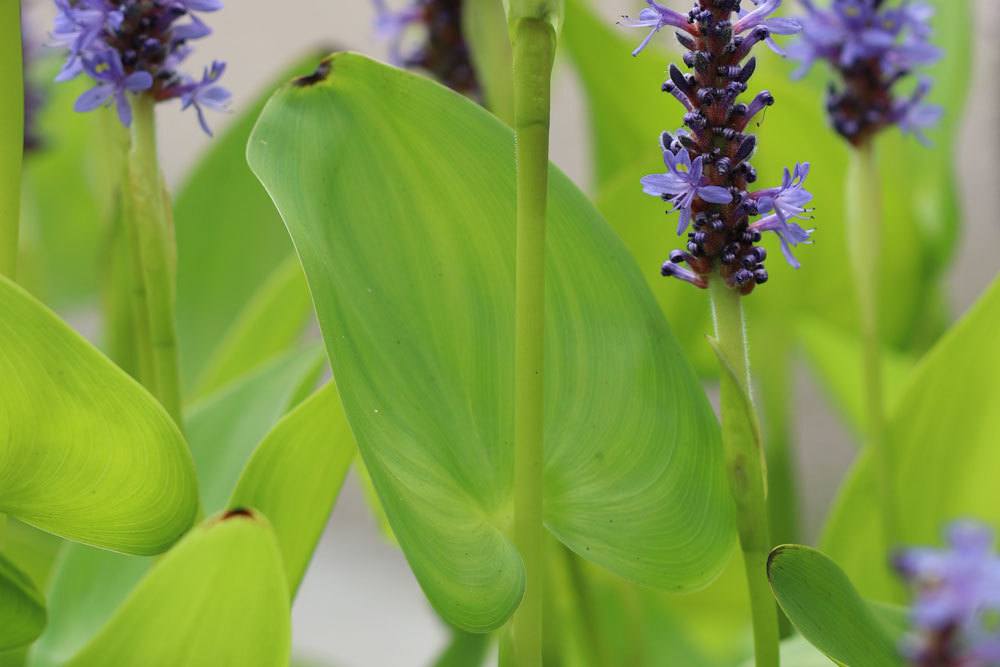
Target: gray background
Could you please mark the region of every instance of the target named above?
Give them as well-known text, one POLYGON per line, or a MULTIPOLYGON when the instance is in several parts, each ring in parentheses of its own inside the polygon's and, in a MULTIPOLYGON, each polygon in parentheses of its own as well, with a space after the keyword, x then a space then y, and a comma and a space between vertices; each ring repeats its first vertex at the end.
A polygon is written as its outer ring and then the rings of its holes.
MULTIPOLYGON (((445 632, 428 606, 399 552, 382 541, 354 479, 349 479, 294 607, 294 641, 297 653, 327 659, 340 667, 416 667, 428 664, 445 639, 445 632)), ((374 40, 371 27, 374 13, 368 0, 229 0, 223 13, 208 17, 216 35, 200 44, 194 66, 216 57, 229 61, 225 84, 234 92, 234 113, 253 100, 264 85, 312 46, 331 44, 384 58, 386 49, 374 40)), ((961 142, 956 148, 967 217, 960 253, 950 279, 956 313, 963 311, 990 282, 999 268, 995 250, 1000 247, 1000 224, 995 213, 1000 195, 997 176, 989 167, 997 164, 1000 138, 994 127, 998 120, 996 73, 999 59, 1000 4, 994 0, 975 0, 976 20, 974 82, 961 142)), ((853 454, 853 446, 804 372, 799 372, 796 395, 801 446, 799 466, 806 494, 806 521, 812 535, 853 454)), ((552 149, 554 159, 582 188, 588 186, 589 150, 579 86, 570 68, 559 66, 556 73, 552 149)), ((167 108, 160 115, 160 142, 167 178, 176 184, 208 143, 191 115, 167 108)), ((599 7, 610 21, 620 14, 637 12, 641 0, 598 0, 599 7)), ((221 128, 228 119, 215 116, 214 126, 221 128)))

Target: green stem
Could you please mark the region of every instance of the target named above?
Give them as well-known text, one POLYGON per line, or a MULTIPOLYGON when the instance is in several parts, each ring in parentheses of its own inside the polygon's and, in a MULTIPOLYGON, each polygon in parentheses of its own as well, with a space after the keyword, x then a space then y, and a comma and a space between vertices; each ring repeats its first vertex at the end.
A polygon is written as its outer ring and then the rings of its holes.
POLYGON ((517 166, 515 339, 514 540, 523 560, 526 573, 526 588, 523 600, 512 618, 510 629, 513 664, 517 667, 539 667, 542 659, 543 575, 545 565, 542 496, 544 414, 543 409, 543 389, 545 231, 549 160, 550 89, 556 39, 551 23, 538 19, 524 18, 511 29, 515 98, 516 160, 517 166))
POLYGON ((14 279, 16 272, 19 242, 21 179, 24 133, 24 90, 21 33, 20 0, 0 0, 0 90, 4 91, 0 97, 0 180, 0 274, 14 279))
POLYGON ((771 545, 767 505, 766 476, 758 422, 752 399, 749 359, 741 297, 719 278, 713 278, 710 283, 717 351, 723 366, 721 376, 721 406, 723 441, 732 495, 736 506, 739 537, 745 565, 752 614, 756 667, 776 667, 780 664, 779 645, 779 629, 777 607, 767 579, 766 564, 771 545))
POLYGON ((875 458, 878 471, 883 533, 886 548, 892 548, 896 544, 897 528, 893 482, 893 462, 886 437, 885 404, 883 390, 881 344, 878 321, 878 291, 877 270, 881 245, 881 217, 880 176, 873 144, 870 142, 852 151, 847 187, 847 233, 851 266, 856 286, 863 343, 863 363, 866 447, 875 458))
POLYGON ((140 367, 146 385, 177 423, 181 424, 181 403, 175 313, 175 246, 173 224, 158 162, 155 132, 154 100, 145 94, 133 98, 134 113, 131 150, 129 156, 129 195, 126 199, 126 221, 135 270, 136 289, 133 294, 136 314, 140 367))

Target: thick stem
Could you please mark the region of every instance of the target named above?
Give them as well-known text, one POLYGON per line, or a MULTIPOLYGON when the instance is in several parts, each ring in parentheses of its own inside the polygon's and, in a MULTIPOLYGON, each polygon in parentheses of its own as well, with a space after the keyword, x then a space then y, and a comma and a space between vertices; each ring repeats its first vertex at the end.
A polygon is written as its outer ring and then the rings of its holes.
POLYGON ((717 351, 723 366, 721 376, 721 406, 723 441, 731 489, 737 512, 737 524, 746 572, 752 614, 756 667, 776 667, 780 664, 778 611, 767 579, 766 564, 771 545, 769 526, 765 470, 759 427, 752 398, 748 350, 741 296, 726 286, 721 278, 715 277, 710 283, 717 351))
POLYGON ((134 110, 131 151, 129 157, 129 195, 126 206, 126 224, 130 225, 129 236, 137 287, 133 295, 137 317, 140 366, 147 386, 177 423, 181 425, 181 403, 175 313, 176 288, 175 283, 175 246, 173 225, 158 163, 155 133, 154 101, 145 94, 133 98, 134 110))
POLYGON ((526 572, 526 591, 520 606, 513 616, 510 627, 513 664, 517 667, 538 667, 542 661, 543 575, 545 565, 542 502, 543 448, 543 389, 545 229, 549 160, 550 89, 556 39, 551 24, 540 19, 522 19, 512 28, 517 176, 516 242, 514 491, 514 540, 523 560, 526 572))
POLYGON ((21 180, 24 134, 24 88, 22 54, 20 0, 0 0, 0 89, 3 93, 0 97, 0 274, 14 279, 16 272, 19 243, 21 180))
POLYGON ((873 143, 869 142, 852 152, 847 188, 847 231, 850 261, 856 287, 863 344, 863 364, 866 446, 875 458, 878 471, 883 534, 886 550, 895 547, 897 538, 897 523, 893 483, 893 463, 886 436, 885 409, 882 374, 882 359, 878 320, 878 287, 877 272, 881 242, 881 216, 880 177, 873 143))

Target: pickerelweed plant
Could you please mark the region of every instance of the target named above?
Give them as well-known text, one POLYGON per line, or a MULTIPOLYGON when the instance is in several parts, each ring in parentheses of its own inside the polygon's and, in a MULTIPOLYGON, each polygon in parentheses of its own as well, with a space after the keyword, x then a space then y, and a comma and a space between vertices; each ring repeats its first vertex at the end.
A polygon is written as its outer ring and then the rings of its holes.
POLYGON ((53 41, 67 49, 69 54, 56 80, 67 81, 85 74, 95 85, 78 97, 74 108, 82 113, 113 105, 122 126, 131 129, 127 163, 127 176, 123 177, 122 208, 134 285, 129 295, 139 379, 160 401, 180 425, 181 402, 175 315, 176 285, 176 255, 171 206, 164 187, 157 155, 154 109, 161 102, 179 99, 183 109, 193 108, 204 131, 211 135, 204 110, 226 110, 231 94, 218 84, 226 65, 215 60, 197 80, 178 69, 192 51, 191 42, 212 34, 199 14, 223 8, 219 0, 130 0, 122 3, 105 0, 56 0, 57 14, 52 32, 53 41))
POLYGON ((801 0, 807 12, 799 19, 803 27, 801 36, 789 49, 789 55, 802 63, 796 75, 803 76, 817 60, 827 62, 839 80, 829 84, 826 106, 831 126, 852 148, 852 162, 847 184, 847 226, 849 258, 857 294, 860 322, 864 340, 865 438, 880 463, 883 536, 887 548, 895 545, 898 520, 892 481, 894 464, 886 440, 884 384, 882 376, 882 344, 880 336, 877 272, 873 270, 882 248, 880 177, 876 155, 876 140, 879 134, 895 125, 926 143, 924 131, 938 123, 943 110, 925 102, 932 85, 928 77, 919 78, 908 94, 898 94, 897 88, 914 78, 914 70, 940 60, 941 51, 931 43, 933 8, 924 2, 905 0, 894 2, 883 0, 834 0, 826 7, 820 7, 812 0, 801 0))
POLYGON ((809 218, 810 193, 804 188, 810 164, 796 164, 776 187, 754 189, 758 176, 750 161, 757 147, 757 138, 749 131, 755 119, 776 101, 769 91, 758 92, 749 103, 741 102, 758 64, 751 50, 761 42, 781 53, 772 36, 793 34, 802 28, 797 21, 773 16, 782 4, 780 0, 754 0, 754 5, 738 0, 701 0, 685 15, 650 0, 636 19, 624 18, 623 24, 650 30, 633 54, 637 55, 662 28, 671 28, 686 51, 682 59, 690 74, 671 63, 662 90, 674 96, 685 110, 682 130, 661 134, 660 145, 668 172, 643 177, 642 190, 672 205, 668 213, 678 213, 677 235, 688 234, 685 248, 673 251, 661 268, 662 275, 677 278, 711 292, 715 326, 715 345, 722 367, 722 408, 723 436, 753 612, 756 665, 777 665, 779 636, 776 608, 767 585, 764 564, 771 546, 766 503, 766 480, 758 425, 753 405, 744 315, 740 299, 768 281, 765 249, 758 245, 764 232, 776 233, 786 260, 797 269, 799 265, 791 249, 810 240, 813 229, 805 229, 795 221, 809 218))

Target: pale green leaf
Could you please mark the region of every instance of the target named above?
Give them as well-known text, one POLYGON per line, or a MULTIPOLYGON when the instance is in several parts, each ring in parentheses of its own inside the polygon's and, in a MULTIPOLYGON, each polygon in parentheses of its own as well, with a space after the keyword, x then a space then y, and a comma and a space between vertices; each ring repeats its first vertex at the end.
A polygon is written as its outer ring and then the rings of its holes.
POLYGON ((806 639, 838 664, 848 667, 900 667, 904 664, 895 641, 888 630, 859 595, 843 571, 830 559, 818 551, 802 546, 785 545, 772 550, 768 563, 768 574, 776 598, 790 620, 806 639))
MULTIPOLYGON (((862 349, 860 340, 832 326, 815 319, 806 319, 799 323, 798 335, 809 362, 826 392, 848 425, 859 435, 863 430, 865 416, 862 349)), ((885 404, 890 413, 897 403, 915 363, 908 355, 883 348, 882 361, 882 373, 885 404)))
POLYGON ((232 381, 264 362, 289 350, 299 340, 312 313, 312 304, 306 283, 300 266, 293 256, 289 256, 282 265, 276 268, 233 323, 207 363, 198 383, 196 395, 204 396, 232 381))
POLYGON ((273 532, 263 515, 243 511, 214 517, 192 531, 153 568, 101 632, 68 663, 69 667, 104 667, 108 665, 141 665, 145 667, 176 667, 180 665, 204 665, 240 667, 283 667, 289 660, 291 638, 289 601, 281 557, 273 532))
POLYGON ((841 491, 824 534, 823 547, 846 571, 866 597, 890 600, 899 596, 901 589, 887 567, 891 547, 938 543, 948 521, 971 516, 1000 528, 1000 506, 996 501, 996 472, 1000 467, 1000 450, 996 445, 996 435, 1000 430, 1000 386, 995 379, 1000 375, 1000 358, 995 341, 1000 315, 1000 281, 996 281, 962 319, 925 357, 913 372, 889 421, 888 440, 895 471, 892 481, 898 509, 898 544, 885 546, 876 510, 879 480, 874 460, 866 453, 861 455, 841 491))
POLYGON ((0 376, 5 380, 0 386, 0 510, 32 525, 69 539, 127 553, 152 554, 164 551, 190 527, 198 508, 197 489, 191 457, 181 432, 152 396, 37 301, 4 278, 0 278, 0 376))
POLYGON ((499 118, 509 125, 513 125, 513 86, 511 46, 507 32, 496 28, 505 20, 503 7, 500 0, 463 0, 462 11, 462 29, 477 76, 483 91, 485 105, 499 118))
MULTIPOLYGON (((255 329, 264 339, 260 344, 246 338, 255 331, 244 328, 250 315, 245 309, 272 274, 293 252, 273 205, 246 165, 245 156, 246 141, 272 86, 264 91, 228 129, 213 141, 209 150, 191 172, 177 194, 174 211, 178 252, 177 281, 177 314, 182 377, 186 389, 193 388, 206 364, 232 353, 219 349, 239 335, 243 350, 252 354, 239 356, 244 372, 273 352, 273 344, 285 338, 292 322, 283 322, 277 331, 268 330, 274 325, 255 329)), ((306 58, 277 80, 282 81, 297 73, 310 71, 318 58, 306 58)))
MULTIPOLYGON (((254 448, 291 406, 303 377, 310 377, 321 356, 318 350, 283 355, 188 409, 187 431, 198 470, 200 488, 204 505, 210 513, 223 508, 254 448)), ((33 648, 29 664, 33 667, 56 667, 64 664, 99 631, 153 565, 153 559, 128 557, 78 545, 68 545, 56 565, 49 593, 51 603, 48 627, 33 648)))
POLYGON ((46 621, 45 601, 29 577, 4 556, 0 554, 0 652, 29 644, 41 633, 46 621))
MULTIPOLYGON (((270 101, 249 143, 249 161, 278 204, 303 262, 346 412, 393 528, 425 592, 446 620, 468 630, 488 630, 502 624, 519 602, 523 584, 521 561, 508 537, 511 507, 514 209, 513 135, 491 115, 439 85, 352 54, 335 55, 317 75, 284 88, 270 101)), ((717 424, 699 387, 627 253, 586 200, 559 172, 553 170, 549 230, 546 396, 546 523, 573 550, 627 577, 655 586, 680 590, 706 584, 719 571, 732 539, 731 508, 722 468, 717 424)))
POLYGON ((292 599, 298 588, 336 500, 355 453, 354 440, 343 412, 335 385, 329 383, 283 418, 258 446, 243 472, 229 502, 229 508, 251 507, 259 510, 269 517, 281 549, 292 599))

